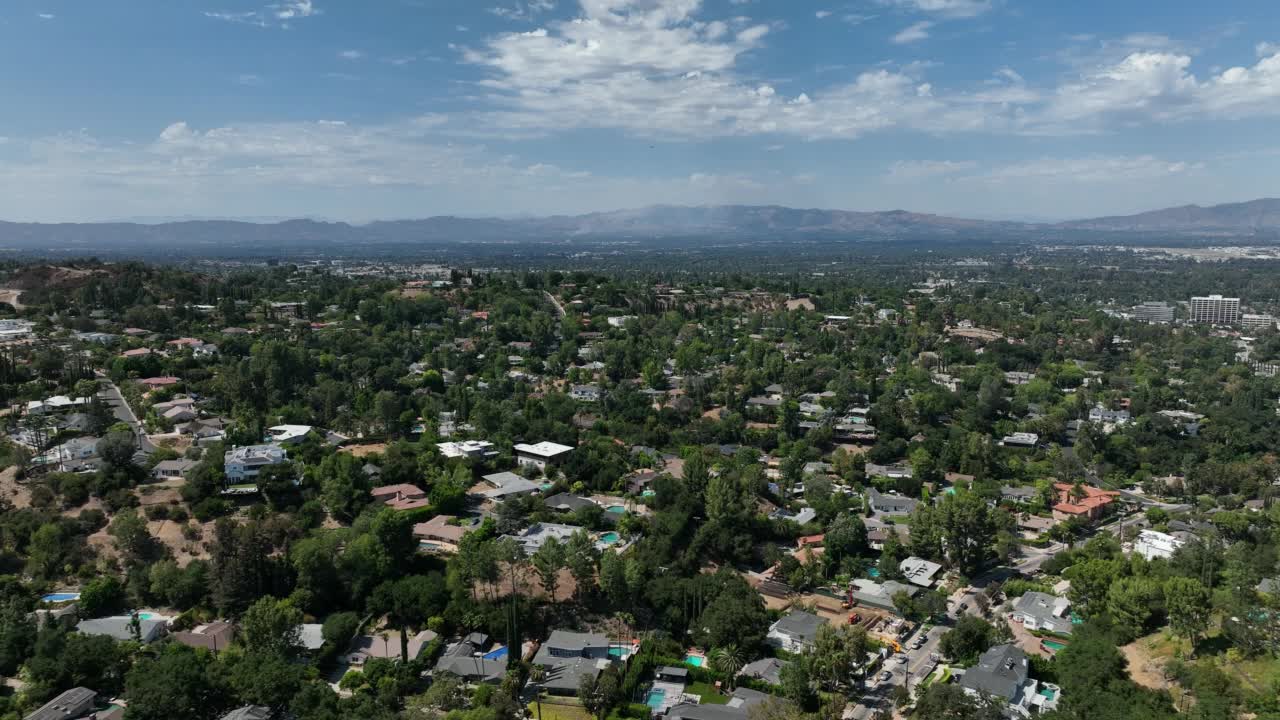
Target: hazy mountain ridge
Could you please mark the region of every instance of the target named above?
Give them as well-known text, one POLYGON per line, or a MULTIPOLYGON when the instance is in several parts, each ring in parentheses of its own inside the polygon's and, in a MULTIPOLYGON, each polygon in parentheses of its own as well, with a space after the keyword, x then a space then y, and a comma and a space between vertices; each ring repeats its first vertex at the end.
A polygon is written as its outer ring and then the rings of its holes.
POLYGON ((491 243, 532 241, 562 242, 580 238, 736 237, 745 240, 774 240, 805 236, 889 238, 900 237, 943 239, 978 235, 1030 239, 1094 232, 1123 233, 1177 233, 1189 235, 1273 235, 1280 232, 1280 199, 1262 199, 1249 202, 1203 207, 1193 205, 1138 214, 1045 224, 969 219, 897 210, 873 212, 793 208, 773 205, 661 206, 569 216, 512 219, 439 216, 413 220, 378 221, 362 225, 301 219, 266 224, 231 220, 190 220, 152 224, 126 223, 65 223, 53 224, 0 222, 0 248, 22 251, 55 249, 91 253, 98 248, 174 250, 212 245, 283 249, 480 242, 491 243))

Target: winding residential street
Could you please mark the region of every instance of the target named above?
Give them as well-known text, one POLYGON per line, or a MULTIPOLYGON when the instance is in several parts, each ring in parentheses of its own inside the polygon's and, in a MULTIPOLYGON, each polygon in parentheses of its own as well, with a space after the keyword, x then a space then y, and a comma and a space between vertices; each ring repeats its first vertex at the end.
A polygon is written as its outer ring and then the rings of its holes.
POLYGON ((139 449, 144 453, 149 454, 154 452, 157 448, 148 438, 142 425, 116 385, 112 381, 101 378, 108 386, 98 392, 98 397, 106 402, 111 408, 113 413, 118 420, 129 425, 138 441, 139 449))

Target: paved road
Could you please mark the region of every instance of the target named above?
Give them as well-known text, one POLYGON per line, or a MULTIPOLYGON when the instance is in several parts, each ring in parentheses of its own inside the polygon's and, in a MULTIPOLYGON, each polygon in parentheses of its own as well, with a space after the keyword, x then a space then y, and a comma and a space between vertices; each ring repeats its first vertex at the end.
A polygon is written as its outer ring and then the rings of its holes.
POLYGON ((544 294, 547 300, 552 303, 556 310, 559 317, 563 319, 566 315, 566 311, 558 300, 548 291, 543 291, 544 294))
POLYGON ((949 628, 940 624, 926 631, 919 629, 903 641, 904 653, 891 656, 867 683, 867 689, 860 701, 848 705, 843 716, 845 720, 869 720, 878 710, 893 706, 893 689, 904 684, 912 691, 933 671, 937 663, 931 657, 937 650, 939 641, 949 628), (918 649, 912 649, 912 645, 918 637, 924 637, 925 643, 918 649), (882 682, 879 678, 885 670, 891 673, 890 679, 882 682), (899 662, 903 654, 908 658, 906 663, 899 662))
POLYGON ((139 443, 139 447, 142 452, 149 454, 157 449, 149 440, 142 425, 121 393, 118 387, 110 381, 106 381, 107 387, 99 391, 98 397, 108 403, 118 421, 129 425, 139 443))

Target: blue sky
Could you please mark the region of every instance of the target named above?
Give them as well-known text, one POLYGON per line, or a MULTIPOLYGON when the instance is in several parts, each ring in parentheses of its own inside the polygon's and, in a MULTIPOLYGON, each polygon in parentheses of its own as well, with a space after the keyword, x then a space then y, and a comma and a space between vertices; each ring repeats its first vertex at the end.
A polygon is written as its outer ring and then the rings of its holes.
POLYGON ((1050 219, 1130 212, 1192 202, 1213 203, 1280 195, 1280 16, 1271 0, 845 0, 5 0, 0 18, 0 219, 74 221, 143 216, 314 216, 357 221, 424 216, 573 213, 657 204, 764 203, 865 210, 898 208, 976 217, 1050 219))

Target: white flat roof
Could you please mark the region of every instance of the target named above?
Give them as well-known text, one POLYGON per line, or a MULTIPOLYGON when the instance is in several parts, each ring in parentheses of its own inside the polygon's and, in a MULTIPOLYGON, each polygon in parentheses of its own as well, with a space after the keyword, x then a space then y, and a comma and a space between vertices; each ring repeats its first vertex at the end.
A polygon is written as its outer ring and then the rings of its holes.
POLYGON ((572 447, 548 441, 544 441, 533 445, 525 444, 517 444, 512 448, 518 453, 546 458, 551 458, 573 450, 572 447))

